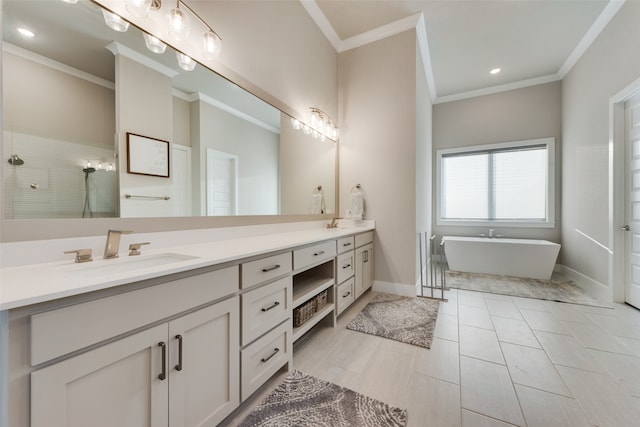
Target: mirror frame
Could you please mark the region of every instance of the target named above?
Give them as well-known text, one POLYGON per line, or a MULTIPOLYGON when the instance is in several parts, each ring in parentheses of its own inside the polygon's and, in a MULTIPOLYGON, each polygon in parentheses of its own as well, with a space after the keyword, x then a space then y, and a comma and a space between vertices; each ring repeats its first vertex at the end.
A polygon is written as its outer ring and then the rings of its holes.
MULTIPOLYGON (((327 220, 339 215, 340 210, 339 201, 339 141, 327 140, 336 144, 335 155, 335 187, 334 214, 259 215, 245 216, 191 216, 187 217, 93 218, 35 219, 5 219, 2 197, 0 200, 0 243, 96 236, 105 234, 108 229, 129 229, 139 233, 143 233, 243 226, 276 224, 283 223, 327 220)), ((201 66, 217 74, 235 84, 292 118, 305 116, 221 63, 206 60, 199 55, 191 55, 201 66)), ((122 15, 117 9, 117 0, 89 0, 98 6, 122 15)), ((143 31, 154 33, 152 28, 142 25, 140 21, 127 16, 127 20, 134 26, 143 31)), ((184 47, 189 45, 183 41, 180 46, 168 41, 167 45, 178 51, 186 51, 184 47)), ((6 166, 0 161, 0 175, 6 166)), ((2 10, 0 6, 0 28, 2 28, 2 10)), ((4 130, 1 116, 0 118, 0 129, 4 130)), ((0 65, 4 54, 0 52, 0 65)), ((0 68, 0 79, 4 77, 0 68)), ((0 90, 0 99, 4 98, 0 90)))

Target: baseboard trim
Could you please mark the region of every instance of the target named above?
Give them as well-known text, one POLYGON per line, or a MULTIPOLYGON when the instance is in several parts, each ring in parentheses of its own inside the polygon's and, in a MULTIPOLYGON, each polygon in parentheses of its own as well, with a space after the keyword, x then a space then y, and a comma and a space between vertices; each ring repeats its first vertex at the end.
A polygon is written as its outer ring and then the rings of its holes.
POLYGON ((554 271, 563 275, 566 279, 570 280, 590 295, 600 301, 609 303, 612 302, 612 293, 608 286, 589 277, 571 268, 561 264, 556 264, 554 271))
POLYGON ((408 284, 404 284, 389 282, 375 280, 373 284, 373 289, 374 291, 413 297, 417 295, 416 292, 416 287, 408 284))

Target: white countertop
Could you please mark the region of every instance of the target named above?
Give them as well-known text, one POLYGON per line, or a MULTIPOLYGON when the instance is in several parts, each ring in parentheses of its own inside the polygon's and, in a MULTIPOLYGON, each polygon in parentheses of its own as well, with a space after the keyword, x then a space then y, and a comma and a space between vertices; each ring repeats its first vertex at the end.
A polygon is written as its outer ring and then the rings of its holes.
POLYGON ((143 246, 141 255, 137 257, 129 257, 121 244, 121 258, 106 260, 94 253, 94 261, 86 263, 75 263, 71 260, 4 268, 0 269, 0 310, 6 310, 94 291, 176 273, 297 247, 313 243, 360 233, 375 229, 374 225, 367 224, 363 226, 330 229, 318 228, 212 241, 208 243, 191 244, 169 247, 157 250, 148 250, 143 246), (160 254, 176 254, 176 259, 167 264, 133 269, 123 266, 126 271, 118 271, 100 272, 102 266, 108 271, 110 266, 119 263, 134 263, 142 260, 160 256, 160 254), (177 259, 179 255, 194 259, 177 259))

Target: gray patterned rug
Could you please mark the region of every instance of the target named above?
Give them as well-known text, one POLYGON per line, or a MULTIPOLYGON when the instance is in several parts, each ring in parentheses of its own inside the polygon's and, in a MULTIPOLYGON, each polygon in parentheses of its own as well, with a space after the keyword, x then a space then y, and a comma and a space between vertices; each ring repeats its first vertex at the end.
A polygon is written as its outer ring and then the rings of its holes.
POLYGON ((374 297, 352 321, 347 325, 348 329, 379 336, 426 348, 430 348, 438 312, 440 301, 434 300, 380 293, 374 297))
POLYGON ((279 427, 292 426, 357 427, 384 427, 405 426, 407 421, 407 411, 397 408, 326 381, 321 380, 299 371, 293 371, 270 395, 243 420, 239 427, 279 427))
POLYGON ((611 308, 608 304, 598 301, 587 294, 579 287, 573 283, 556 281, 492 275, 486 274, 461 272, 448 270, 446 274, 446 285, 451 288, 506 295, 538 299, 583 305, 611 308))

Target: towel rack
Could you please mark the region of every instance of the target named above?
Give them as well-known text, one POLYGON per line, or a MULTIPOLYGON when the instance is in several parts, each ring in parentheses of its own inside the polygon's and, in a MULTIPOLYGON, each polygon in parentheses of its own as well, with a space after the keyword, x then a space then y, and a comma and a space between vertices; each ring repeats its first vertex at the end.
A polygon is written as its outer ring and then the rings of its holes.
POLYGON ((156 200, 169 200, 171 196, 152 196, 140 195, 124 194, 124 197, 128 199, 133 198, 145 199, 156 200))
POLYGON ((321 192, 322 191, 322 187, 323 186, 319 185, 313 189, 313 194, 317 194, 321 192))
POLYGON ((362 192, 362 188, 360 184, 356 184, 353 188, 352 186, 351 193, 353 193, 362 192))

